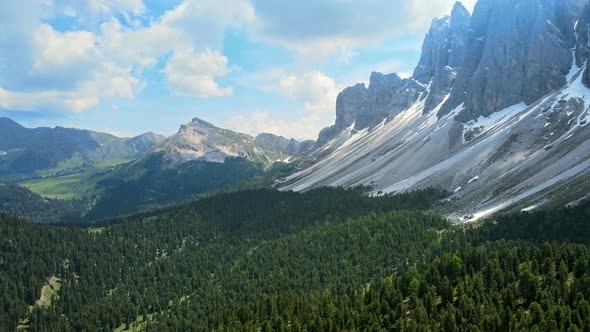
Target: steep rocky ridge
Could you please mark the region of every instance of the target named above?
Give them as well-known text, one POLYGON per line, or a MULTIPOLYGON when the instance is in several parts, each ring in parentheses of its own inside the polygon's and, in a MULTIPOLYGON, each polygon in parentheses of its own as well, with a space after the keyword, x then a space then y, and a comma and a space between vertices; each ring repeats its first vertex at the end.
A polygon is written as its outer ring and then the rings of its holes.
POLYGON ((321 186, 343 186, 372 185, 376 194, 402 191, 433 186, 448 191, 450 196, 439 208, 454 215, 457 220, 472 220, 511 207, 530 208, 544 204, 565 204, 586 196, 590 188, 590 126, 590 91, 588 87, 588 2, 575 0, 480 0, 471 17, 461 4, 455 4, 451 16, 435 20, 424 41, 423 54, 412 78, 402 80, 402 86, 411 85, 418 86, 411 98, 400 98, 398 88, 394 86, 381 93, 394 99, 382 103, 370 100, 362 85, 344 90, 339 98, 336 124, 321 133, 315 152, 308 157, 312 165, 283 180, 279 187, 285 190, 305 190, 321 186), (392 104, 409 105, 397 111, 389 108, 392 104), (368 122, 358 121, 370 117, 368 122))
POLYGON ((5 118, 0 118, 0 176, 19 177, 28 177, 35 176, 39 172, 49 172, 53 169, 61 173, 77 172, 86 167, 91 167, 106 160, 131 160, 141 156, 164 138, 160 135, 149 133, 133 138, 121 138, 105 133, 71 128, 55 127, 26 128, 11 119, 5 118))
POLYGON ((224 162, 227 157, 239 157, 269 165, 275 162, 289 161, 291 157, 299 155, 309 149, 313 142, 300 142, 271 134, 261 134, 256 137, 217 127, 210 123, 195 117, 190 123, 182 126, 176 134, 163 141, 151 150, 149 154, 158 154, 163 156, 171 167, 190 161, 197 160, 220 163, 224 162))

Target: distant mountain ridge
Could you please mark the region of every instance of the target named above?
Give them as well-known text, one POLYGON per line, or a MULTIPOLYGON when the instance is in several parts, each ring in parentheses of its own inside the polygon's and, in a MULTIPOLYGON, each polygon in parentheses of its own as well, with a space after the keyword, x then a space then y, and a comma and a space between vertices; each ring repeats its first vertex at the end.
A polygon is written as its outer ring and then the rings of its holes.
POLYGON ((37 172, 46 171, 55 168, 59 168, 64 172, 98 163, 108 159, 119 160, 131 160, 141 156, 154 146, 163 140, 163 136, 151 133, 145 134, 132 138, 120 138, 110 134, 86 130, 59 127, 51 128, 46 127, 34 128, 27 128, 8 118, 0 118, 0 176, 30 176, 37 172), (61 163, 68 163, 72 165, 62 166, 61 163))
POLYGON ((303 154, 313 146, 313 141, 302 142, 267 133, 261 134, 256 137, 220 128, 208 122, 195 117, 190 123, 181 126, 178 132, 163 141, 150 151, 151 154, 161 154, 168 162, 171 167, 186 162, 195 160, 220 163, 229 157, 239 157, 269 165, 278 162, 286 162, 292 158, 303 154))

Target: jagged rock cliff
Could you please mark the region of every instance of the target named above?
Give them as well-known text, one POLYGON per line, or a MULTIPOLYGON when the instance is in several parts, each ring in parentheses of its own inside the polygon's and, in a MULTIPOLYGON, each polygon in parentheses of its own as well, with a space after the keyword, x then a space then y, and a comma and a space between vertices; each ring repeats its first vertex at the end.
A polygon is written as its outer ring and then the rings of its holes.
POLYGON ((459 120, 465 122, 483 115, 484 116, 521 102, 530 105, 545 95, 566 85, 566 76, 573 64, 572 51, 576 43, 576 22, 579 18, 581 10, 581 1, 557 0, 514 1, 510 0, 481 0, 477 4, 469 26, 469 32, 466 39, 463 64, 458 71, 456 83, 448 100, 441 108, 440 115, 446 114, 463 103, 465 108, 459 115, 459 120))
POLYGON ((461 4, 456 3, 450 16, 434 20, 424 40, 423 53, 412 78, 399 81, 396 75, 372 74, 369 88, 360 85, 344 90, 338 98, 336 124, 321 132, 315 152, 308 159, 312 161, 310 166, 282 181, 280 188, 287 190, 305 190, 321 186, 373 185, 375 194, 433 187, 448 191, 451 196, 439 207, 443 211, 456 213, 457 220, 473 220, 507 208, 522 207, 532 208, 544 204, 565 204, 585 197, 590 190, 590 109, 590 75, 589 52, 590 11, 586 0, 479 0, 471 17, 461 4))

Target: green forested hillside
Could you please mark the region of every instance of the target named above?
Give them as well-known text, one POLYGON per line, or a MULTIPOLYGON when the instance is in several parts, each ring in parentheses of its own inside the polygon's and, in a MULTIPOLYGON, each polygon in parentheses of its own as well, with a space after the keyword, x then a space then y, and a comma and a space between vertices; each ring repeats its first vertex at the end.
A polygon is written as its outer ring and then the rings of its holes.
POLYGON ((105 176, 98 184, 101 193, 96 203, 92 208, 87 219, 91 220, 128 214, 141 211, 151 206, 160 206, 165 203, 177 204, 196 195, 220 189, 264 174, 263 165, 241 158, 227 158, 224 163, 197 161, 190 161, 173 168, 168 166, 161 154, 152 154, 136 162, 121 166, 105 176))
POLYGON ((37 223, 58 224, 58 223, 79 222, 85 208, 88 204, 80 199, 76 200, 64 200, 45 198, 27 189, 14 184, 0 182, 0 212, 5 212, 15 216, 21 217, 37 223))
POLYGON ((117 167, 111 172, 106 172, 89 175, 74 175, 65 177, 30 181, 21 185, 0 182, 0 210, 36 223, 90 225, 97 221, 185 204, 203 197, 213 196, 220 193, 271 187, 277 178, 288 175, 293 169, 293 165, 283 164, 276 164, 267 170, 260 164, 241 158, 230 158, 224 163, 218 163, 199 161, 187 162, 173 169, 165 167, 158 155, 150 155, 140 161, 117 167), (44 192, 42 196, 36 192, 44 192))
POLYGON ((584 330, 590 328, 590 230, 587 226, 590 207, 509 216, 480 226, 453 227, 441 216, 424 210, 440 197, 434 191, 425 191, 396 196, 369 198, 357 190, 320 189, 303 194, 265 190, 249 191, 215 196, 184 207, 117 220, 110 225, 92 229, 64 228, 30 224, 5 215, 0 215, 0 286, 1 326, 8 330, 24 328, 34 331, 92 331, 96 330, 197 331, 223 330, 274 331, 398 330, 487 331, 584 330))

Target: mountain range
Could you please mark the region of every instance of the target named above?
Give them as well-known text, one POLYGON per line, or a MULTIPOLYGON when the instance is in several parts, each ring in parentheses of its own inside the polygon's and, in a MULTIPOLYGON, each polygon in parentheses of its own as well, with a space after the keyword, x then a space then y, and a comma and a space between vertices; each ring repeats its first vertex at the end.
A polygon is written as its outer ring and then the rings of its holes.
POLYGON ((79 220, 97 219, 127 214, 166 204, 176 204, 204 193, 231 187, 251 186, 255 183, 264 183, 268 187, 279 174, 288 175, 281 166, 304 155, 314 147, 315 141, 300 141, 266 133, 260 134, 255 137, 216 127, 212 124, 197 118, 179 128, 177 133, 167 138, 158 134, 148 133, 132 138, 120 138, 109 134, 70 128, 26 128, 10 119, 2 118, 0 122, 0 180, 19 183, 26 189, 4 184, 0 204, 5 211, 37 221, 44 220, 43 216, 51 213, 51 218, 44 218, 49 222, 57 222, 54 205, 70 220, 76 219, 76 213, 61 207, 79 208, 78 214, 79 220), (74 203, 61 202, 55 199, 76 199, 74 203), (36 193, 52 199, 45 203, 36 193))
POLYGON ((113 135, 93 131, 59 127, 51 128, 45 127, 30 129, 23 126, 8 118, 0 118, 0 178, 25 178, 29 177, 63 175, 74 173, 101 163, 118 163, 133 160, 143 155, 155 145, 163 140, 163 136, 152 133, 148 133, 132 138, 120 138, 113 135))
POLYGON ((569 204, 585 197, 589 193, 590 145, 590 106, 588 40, 590 13, 586 2, 567 0, 506 1, 481 0, 476 5, 472 16, 461 3, 456 3, 450 16, 434 20, 423 44, 421 57, 412 77, 403 80, 395 74, 372 73, 368 88, 361 84, 345 89, 337 98, 335 124, 320 133, 315 151, 309 157, 309 166, 283 180, 282 189, 301 191, 322 186, 372 185, 374 194, 393 193, 434 186, 448 192, 449 196, 438 208, 460 221, 474 220, 508 208, 530 210, 545 204, 569 204))
POLYGON ((585 0, 536 0, 532 1, 480 0, 471 14, 459 1, 455 4, 450 15, 434 19, 423 41, 422 54, 412 76, 405 79, 396 74, 371 73, 368 86, 362 83, 344 89, 337 97, 335 124, 319 132, 317 141, 299 141, 271 134, 261 134, 255 137, 220 128, 199 118, 181 126, 177 133, 167 138, 151 133, 128 139, 91 131, 57 127, 28 129, 7 118, 0 119, 0 179, 16 181, 33 178, 52 179, 71 174, 90 174, 72 183, 99 197, 97 203, 105 211, 115 202, 137 206, 173 202, 214 190, 255 183, 275 186, 282 190, 305 191, 323 186, 368 187, 374 196, 430 188, 446 192, 447 197, 435 207, 457 221, 473 221, 500 211, 532 210, 544 205, 574 205, 588 197, 590 190, 590 129, 587 125, 590 120, 590 7, 585 0), (99 167, 101 171, 88 173, 86 169, 99 167))
POLYGON ((162 142, 150 152, 155 153, 162 153, 164 157, 171 166, 177 165, 187 161, 198 160, 213 162, 222 162, 228 157, 239 157, 269 165, 276 162, 282 162, 303 154, 314 145, 313 141, 300 142, 294 139, 290 139, 266 133, 253 137, 249 135, 234 132, 230 130, 219 128, 210 123, 195 117, 190 123, 181 126, 178 132, 162 142))

